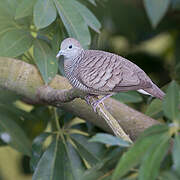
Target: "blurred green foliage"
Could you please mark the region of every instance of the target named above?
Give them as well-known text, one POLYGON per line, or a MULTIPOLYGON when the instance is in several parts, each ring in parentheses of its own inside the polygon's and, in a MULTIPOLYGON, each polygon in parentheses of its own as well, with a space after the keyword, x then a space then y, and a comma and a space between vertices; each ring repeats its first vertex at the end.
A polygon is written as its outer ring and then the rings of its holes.
MULTIPOLYGON (((0 56, 15 57, 29 63, 37 66, 46 85, 50 82, 58 71, 58 65, 55 56, 59 49, 60 42, 66 37, 73 37, 79 40, 85 48, 101 49, 123 55, 138 65, 159 85, 168 93, 163 101, 142 96, 136 92, 129 92, 117 94, 114 98, 135 108, 160 121, 163 125, 154 126, 146 130, 132 146, 122 140, 109 134, 105 134, 101 130, 69 113, 59 109, 34 105, 27 105, 22 98, 8 91, 0 89, 0 147, 10 146, 28 157, 22 166, 32 172, 32 179, 75 180, 104 180, 137 179, 141 180, 166 179, 175 180, 180 179, 180 106, 180 89, 179 85, 180 79, 180 9, 180 0, 102 0, 9 0, 0 0, 0 56)), ((0 168, 0 179, 3 179, 3 173, 0 168)), ((59 68, 62 69, 62 63, 59 68)))

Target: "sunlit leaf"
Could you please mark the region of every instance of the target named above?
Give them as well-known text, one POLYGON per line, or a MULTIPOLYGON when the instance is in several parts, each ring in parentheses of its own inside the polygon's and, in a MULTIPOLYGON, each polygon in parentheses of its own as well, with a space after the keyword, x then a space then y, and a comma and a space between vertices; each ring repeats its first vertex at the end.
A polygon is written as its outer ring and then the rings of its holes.
POLYGON ((94 30, 99 33, 100 33, 101 24, 100 23, 93 13, 85 6, 77 1, 78 0, 75 0, 74 3, 75 6, 84 19, 87 24, 94 30))
POLYGON ((123 140, 118 137, 116 137, 112 135, 105 133, 97 133, 96 135, 92 137, 89 141, 92 142, 97 142, 110 145, 112 146, 116 146, 129 147, 130 145, 128 142, 123 140))
POLYGON ((72 0, 54 0, 55 4, 59 14, 70 37, 73 37, 79 41, 83 47, 87 47, 90 43, 90 33, 87 25, 80 13, 77 11, 74 5, 74 1, 72 0))
POLYGON ((169 119, 174 120, 178 119, 178 115, 179 111, 178 109, 179 101, 179 88, 176 82, 174 81, 172 81, 169 86, 167 90, 167 92, 165 98, 163 102, 163 109, 164 113, 169 119))
POLYGON ((144 5, 148 16, 150 20, 153 27, 156 27, 167 11, 170 4, 171 0, 144 0, 144 5))
POLYGON ((33 38, 32 37, 29 32, 28 32, 21 30, 11 30, 13 31, 9 31, 1 38, 0 43, 0 56, 12 57, 16 57, 22 54, 26 51, 31 47, 33 38))
POLYGON ((53 1, 49 0, 38 0, 35 5, 34 8, 33 14, 34 18, 34 22, 37 28, 43 28, 47 26, 53 22, 56 18, 57 14, 56 13, 56 9, 53 3, 53 1))
POLYGON ((46 84, 48 84, 52 79, 55 75, 56 75, 58 66, 57 61, 54 54, 51 49, 45 41, 40 40, 36 40, 34 43, 34 52, 35 62, 37 65, 39 69, 46 84))

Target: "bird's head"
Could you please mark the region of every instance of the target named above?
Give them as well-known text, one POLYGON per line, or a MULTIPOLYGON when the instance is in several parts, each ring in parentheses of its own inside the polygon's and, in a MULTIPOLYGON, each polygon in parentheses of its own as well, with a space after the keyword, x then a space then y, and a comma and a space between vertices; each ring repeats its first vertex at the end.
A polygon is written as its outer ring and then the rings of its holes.
POLYGON ((64 56, 64 59, 69 59, 73 60, 76 57, 81 53, 83 49, 80 44, 76 39, 71 38, 67 38, 63 40, 60 46, 60 50, 57 55, 56 58, 59 58, 60 56, 64 56))

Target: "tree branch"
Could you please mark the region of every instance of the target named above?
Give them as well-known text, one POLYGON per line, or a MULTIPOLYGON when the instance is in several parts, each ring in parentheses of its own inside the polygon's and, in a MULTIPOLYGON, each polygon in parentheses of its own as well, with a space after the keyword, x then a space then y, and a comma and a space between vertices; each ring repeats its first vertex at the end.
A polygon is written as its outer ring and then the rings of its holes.
MULTIPOLYGON (((73 90, 73 93, 67 89, 71 89, 71 85, 68 83, 67 79, 61 76, 57 75, 48 86, 52 87, 45 91, 43 80, 39 72, 35 66, 26 63, 22 61, 17 60, 10 58, 0 57, 0 87, 8 89, 17 93, 18 94, 23 96, 33 102, 47 104, 56 106, 61 108, 74 114, 79 117, 91 122, 105 130, 111 132, 110 128, 107 125, 103 119, 93 111, 91 107, 84 101, 79 98, 73 99, 77 96, 77 92, 79 97, 83 97, 84 94, 79 94, 79 92, 73 90), (60 96, 61 99, 52 99, 59 96, 53 96, 51 92, 51 88, 59 90, 54 92, 59 94, 62 89, 61 93, 64 93, 64 96, 60 96), (59 100, 61 100, 61 102, 65 102, 67 99, 71 102, 59 104, 59 100), (70 100, 75 99, 72 101, 70 100)), ((120 125, 125 131, 133 140, 137 138, 139 134, 147 128, 153 125, 158 123, 158 122, 147 116, 111 98, 105 99, 105 104, 106 108, 111 115, 117 120, 120 125)))
MULTIPOLYGON (((53 105, 58 106, 62 106, 63 104, 64 103, 69 102, 75 99, 75 98, 79 98, 84 99, 84 97, 88 94, 81 91, 74 88, 73 88, 69 90, 58 90, 54 89, 49 86, 43 86, 38 89, 37 96, 40 101, 44 103, 53 105)), ((121 127, 120 125, 106 109, 102 103, 96 108, 96 110, 98 115, 103 118, 116 136, 118 136, 124 140, 132 143, 131 139, 129 137, 124 131, 121 127)), ((97 101, 99 99, 92 96, 90 99, 91 102, 97 101)))

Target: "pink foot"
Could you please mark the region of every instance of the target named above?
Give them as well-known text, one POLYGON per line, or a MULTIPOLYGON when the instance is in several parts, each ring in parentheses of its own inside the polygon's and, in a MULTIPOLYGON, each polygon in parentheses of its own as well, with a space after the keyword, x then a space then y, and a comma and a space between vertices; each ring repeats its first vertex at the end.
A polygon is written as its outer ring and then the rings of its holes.
POLYGON ((90 102, 90 97, 94 96, 92 97, 99 97, 97 96, 91 95, 87 95, 85 98, 85 99, 87 103, 87 104, 91 105, 94 111, 94 112, 98 112, 96 110, 100 103, 101 104, 102 102, 103 106, 104 106, 104 105, 103 101, 107 98, 113 95, 113 93, 111 94, 109 94, 103 97, 102 98, 92 102, 90 102))

